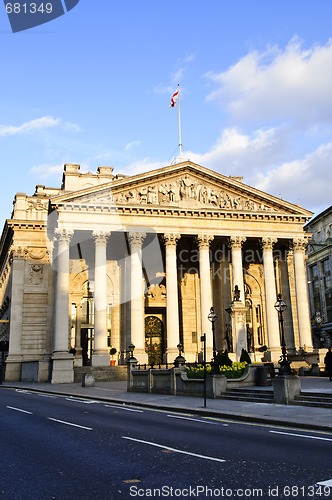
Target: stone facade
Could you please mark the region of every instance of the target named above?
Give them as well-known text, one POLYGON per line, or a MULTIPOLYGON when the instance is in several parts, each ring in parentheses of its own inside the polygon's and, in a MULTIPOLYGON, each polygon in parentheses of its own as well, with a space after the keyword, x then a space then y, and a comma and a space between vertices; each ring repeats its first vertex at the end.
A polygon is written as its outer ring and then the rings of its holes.
POLYGON ((187 361, 199 361, 202 349, 200 338, 203 333, 207 333, 207 350, 210 357, 213 349, 230 352, 233 359, 238 359, 243 347, 250 352, 253 359, 260 361, 263 348, 267 346, 272 360, 277 361, 280 355, 280 342, 278 318, 274 305, 279 292, 288 306, 284 316, 286 343, 292 353, 301 347, 312 348, 305 266, 305 249, 308 237, 302 228, 312 215, 309 211, 245 185, 240 177, 227 177, 191 162, 185 162, 134 176, 114 175, 112 167, 99 167, 96 173, 81 173, 79 165, 65 164, 61 189, 51 189, 38 185, 33 196, 17 193, 12 218, 6 221, 1 241, 0 310, 2 314, 1 336, 10 343, 6 359, 6 379, 14 381, 28 375, 38 381, 69 382, 73 380, 73 366, 109 366, 111 346, 116 349, 115 363, 124 363, 130 343, 135 346, 135 357, 141 362, 158 363, 173 362, 181 343, 187 361), (214 340, 208 315, 212 306, 217 315, 214 340))
POLYGON ((310 309, 312 324, 314 347, 322 350, 321 355, 322 360, 327 348, 332 346, 332 206, 315 217, 306 225, 306 229, 312 234, 307 247, 307 268, 309 289, 310 305, 310 309))

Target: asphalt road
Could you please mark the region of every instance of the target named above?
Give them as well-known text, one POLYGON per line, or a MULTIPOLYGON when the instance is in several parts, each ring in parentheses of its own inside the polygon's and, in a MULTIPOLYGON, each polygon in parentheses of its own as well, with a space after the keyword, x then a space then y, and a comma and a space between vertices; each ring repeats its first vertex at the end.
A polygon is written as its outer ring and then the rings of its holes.
POLYGON ((146 498, 274 498, 320 499, 332 497, 332 435, 221 420, 113 404, 70 397, 36 393, 14 389, 1 390, 0 411, 0 495, 7 500, 91 499, 146 498))

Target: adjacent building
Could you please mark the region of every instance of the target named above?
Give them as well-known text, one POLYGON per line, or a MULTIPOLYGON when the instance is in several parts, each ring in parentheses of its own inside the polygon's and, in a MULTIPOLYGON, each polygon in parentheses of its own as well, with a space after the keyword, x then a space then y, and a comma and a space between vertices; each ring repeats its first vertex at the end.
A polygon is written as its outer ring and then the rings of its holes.
POLYGON ((312 325, 314 347, 324 349, 332 346, 332 206, 331 206, 312 219, 304 228, 312 235, 307 248, 307 264, 308 280, 310 303, 310 310, 312 325))
MULTIPOLYGON (((206 333, 208 357, 215 351, 227 351, 237 360, 243 349, 248 350, 254 360, 259 361, 265 348, 272 360, 277 362, 280 356, 280 338, 278 316, 274 306, 279 292, 288 306, 283 316, 288 351, 294 353, 299 349, 312 350, 311 324, 307 288, 305 253, 308 236, 303 227, 313 215, 310 211, 246 185, 240 177, 228 177, 191 162, 188 161, 132 176, 116 174, 112 167, 99 167, 96 173, 82 173, 78 164, 65 164, 61 188, 49 188, 38 184, 32 196, 16 193, 12 217, 5 222, 0 245, 0 294, 1 340, 9 342, 6 357, 6 381, 29 380, 71 383, 75 366, 109 366, 111 347, 116 363, 124 363, 130 345, 135 347, 135 356, 140 362, 154 364, 172 362, 181 349, 188 361, 198 360, 202 350, 201 335, 206 333), (211 307, 217 316, 212 336, 211 307)), ((331 321, 330 313, 319 307, 325 321, 331 321)))

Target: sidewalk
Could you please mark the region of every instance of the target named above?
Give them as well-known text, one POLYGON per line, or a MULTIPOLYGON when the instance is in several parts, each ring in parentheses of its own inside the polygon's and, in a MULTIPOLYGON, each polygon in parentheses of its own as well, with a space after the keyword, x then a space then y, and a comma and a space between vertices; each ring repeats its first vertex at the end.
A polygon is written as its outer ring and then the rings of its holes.
MULTIPOLYGON (((136 405, 141 407, 161 409, 172 412, 178 412, 197 415, 223 418, 233 420, 284 426, 300 429, 332 432, 332 410, 325 408, 316 408, 305 406, 283 405, 214 399, 207 399, 205 409, 203 398, 140 393, 127 393, 126 388, 126 382, 116 381, 100 382, 96 381, 95 387, 82 387, 80 383, 60 384, 19 382, 11 383, 3 383, 0 388, 10 388, 78 397, 118 404, 136 405)), ((332 384, 327 377, 301 377, 302 393, 309 392, 318 392, 332 395, 332 384)), ((272 387, 263 387, 264 390, 268 389, 272 391, 272 387)))

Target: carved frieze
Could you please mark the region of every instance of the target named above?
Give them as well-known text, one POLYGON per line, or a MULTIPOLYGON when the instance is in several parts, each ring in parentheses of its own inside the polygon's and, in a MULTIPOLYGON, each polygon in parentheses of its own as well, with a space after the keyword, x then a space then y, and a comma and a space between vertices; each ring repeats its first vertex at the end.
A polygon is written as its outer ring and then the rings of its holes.
POLYGON ((151 183, 147 183, 140 186, 132 186, 125 188, 116 188, 111 192, 103 193, 96 197, 93 195, 82 198, 81 202, 107 203, 105 204, 126 205, 180 206, 206 207, 223 210, 240 211, 253 211, 257 212, 264 211, 275 212, 276 208, 267 205, 261 201, 255 199, 232 191, 228 188, 218 185, 187 173, 182 175, 155 181, 151 183))

